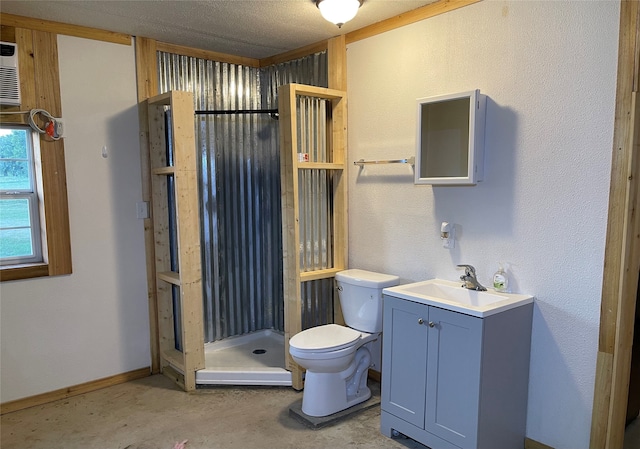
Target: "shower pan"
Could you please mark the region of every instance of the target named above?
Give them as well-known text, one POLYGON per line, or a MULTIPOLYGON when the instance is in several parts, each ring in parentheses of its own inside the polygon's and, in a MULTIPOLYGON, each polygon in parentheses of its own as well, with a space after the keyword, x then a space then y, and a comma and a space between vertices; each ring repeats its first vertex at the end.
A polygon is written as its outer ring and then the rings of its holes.
POLYGON ((236 336, 205 344, 205 368, 196 372, 196 384, 201 385, 258 385, 291 386, 291 373, 285 369, 284 338, 282 334, 270 329, 266 329, 247 334, 236 336))

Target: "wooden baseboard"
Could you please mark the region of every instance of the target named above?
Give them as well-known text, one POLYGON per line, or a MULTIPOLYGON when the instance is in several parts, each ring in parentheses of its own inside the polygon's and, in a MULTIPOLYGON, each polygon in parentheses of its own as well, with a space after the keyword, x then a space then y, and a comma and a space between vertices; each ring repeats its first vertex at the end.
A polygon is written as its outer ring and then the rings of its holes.
POLYGON ((369 369, 368 372, 368 378, 372 379, 378 382, 381 382, 381 373, 372 369, 369 369))
POLYGON ((67 398, 97 390, 107 387, 146 377, 151 375, 150 367, 143 368, 112 376, 65 388, 41 394, 0 404, 0 414, 13 412, 35 406, 41 405, 58 400, 67 398))
POLYGON ((527 449, 555 449, 552 447, 544 444, 529 438, 525 438, 525 443, 524 448, 527 449))

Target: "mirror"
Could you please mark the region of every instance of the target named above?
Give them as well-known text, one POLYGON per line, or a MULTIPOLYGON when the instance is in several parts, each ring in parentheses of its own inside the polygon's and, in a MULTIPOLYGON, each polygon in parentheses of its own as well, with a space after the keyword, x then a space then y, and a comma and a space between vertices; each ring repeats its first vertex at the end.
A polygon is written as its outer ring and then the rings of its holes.
POLYGON ((483 180, 484 140, 484 130, 486 97, 477 90, 462 93, 417 99, 417 135, 415 177, 415 184, 446 185, 473 185, 483 180))

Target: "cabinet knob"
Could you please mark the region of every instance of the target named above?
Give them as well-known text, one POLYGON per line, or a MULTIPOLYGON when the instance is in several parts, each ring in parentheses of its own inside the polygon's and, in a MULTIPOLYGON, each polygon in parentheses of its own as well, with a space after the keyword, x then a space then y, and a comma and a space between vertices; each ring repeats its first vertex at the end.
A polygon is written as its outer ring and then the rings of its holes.
POLYGON ((424 322, 425 321, 421 318, 418 319, 418 324, 422 325, 424 322))
POLYGON ((428 323, 429 327, 433 328, 434 326, 435 328, 435 323, 431 321, 428 323))

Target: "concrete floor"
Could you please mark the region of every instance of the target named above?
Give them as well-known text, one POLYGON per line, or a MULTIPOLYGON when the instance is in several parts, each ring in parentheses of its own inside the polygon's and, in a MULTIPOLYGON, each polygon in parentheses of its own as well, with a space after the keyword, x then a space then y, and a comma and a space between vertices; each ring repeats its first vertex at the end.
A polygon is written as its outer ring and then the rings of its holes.
MULTIPOLYGON (((188 439, 184 449, 231 449, 342 448, 429 449, 409 438, 389 439, 379 433, 379 405, 362 411, 332 425, 315 430, 304 425, 289 415, 289 407, 301 399, 302 394, 289 387, 208 387, 189 394, 183 392, 164 376, 156 375, 140 380, 126 383, 64 400, 3 415, 0 420, 0 449, 173 449, 175 444, 188 439)), ((640 448, 640 417, 626 429, 624 449, 640 448)))
POLYGON ((251 448, 303 449, 310 448, 391 448, 427 449, 422 445, 406 438, 392 439, 384 437, 379 430, 379 406, 370 408, 327 427, 315 430, 307 427, 289 415, 289 407, 303 395, 289 387, 210 387, 188 394, 175 387, 170 380, 159 374, 141 380, 129 382, 71 398, 3 415, 0 422, 1 427, 0 448, 6 449, 173 449, 175 444, 188 439, 184 449, 251 448))
POLYGON ((638 417, 626 427, 625 431, 624 444, 623 449, 636 449, 640 448, 640 417, 638 417))

